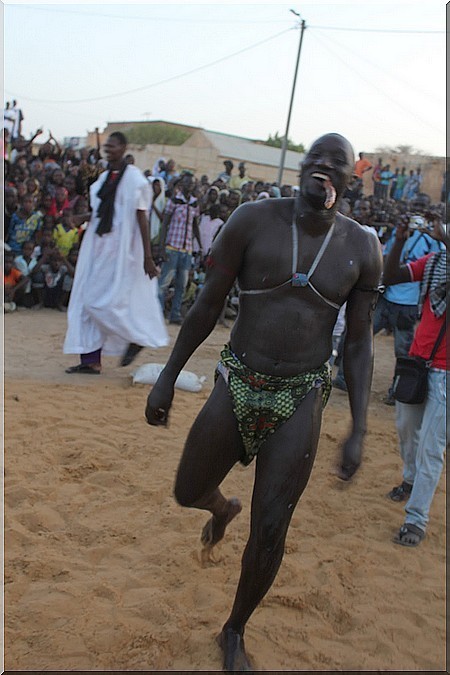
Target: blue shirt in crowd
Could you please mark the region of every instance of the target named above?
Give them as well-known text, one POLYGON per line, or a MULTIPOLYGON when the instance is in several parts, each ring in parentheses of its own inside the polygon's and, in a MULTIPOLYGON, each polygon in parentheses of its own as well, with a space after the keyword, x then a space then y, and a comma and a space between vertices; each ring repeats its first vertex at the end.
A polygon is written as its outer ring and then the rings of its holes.
MULTIPOLYGON (((437 252, 441 250, 441 244, 432 238, 427 234, 415 230, 406 241, 403 247, 401 255, 401 264, 405 264, 416 260, 432 252, 437 252)), ((403 305, 417 305, 419 300, 420 282, 409 282, 386 287, 384 295, 385 299, 391 302, 403 305)), ((395 240, 395 227, 385 249, 385 256, 389 253, 395 240)))

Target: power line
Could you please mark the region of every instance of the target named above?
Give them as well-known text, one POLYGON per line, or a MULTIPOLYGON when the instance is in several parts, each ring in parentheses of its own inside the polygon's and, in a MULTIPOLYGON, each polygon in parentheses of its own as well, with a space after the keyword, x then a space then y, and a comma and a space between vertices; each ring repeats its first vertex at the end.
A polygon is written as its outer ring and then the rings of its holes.
POLYGON ((313 32, 313 36, 321 42, 325 48, 344 64, 347 68, 355 73, 367 84, 375 89, 397 106, 410 115, 414 116, 418 120, 439 134, 443 134, 442 130, 436 127, 428 121, 413 112, 410 107, 405 106, 388 94, 383 89, 379 87, 372 81, 366 78, 355 68, 351 66, 332 49, 327 44, 316 32, 313 32))
POLYGON ((218 19, 179 17, 175 16, 171 17, 125 15, 118 15, 95 12, 87 12, 61 9, 52 9, 48 7, 40 7, 28 5, 14 5, 14 7, 24 8, 39 11, 44 11, 56 14, 69 14, 83 16, 118 19, 122 21, 126 19, 142 21, 152 21, 176 23, 197 23, 217 24, 220 20, 220 23, 241 24, 263 24, 285 23, 293 23, 287 19, 282 20, 270 19, 263 20, 259 19, 244 20, 229 18, 231 19, 222 18, 218 19))
MULTIPOLYGON (((41 7, 30 5, 21 5, 6 5, 8 9, 12 6, 15 8, 20 8, 29 10, 42 11, 58 14, 70 14, 84 16, 117 19, 122 21, 125 20, 152 21, 176 23, 194 23, 217 24, 220 20, 220 24, 259 24, 291 23, 290 19, 258 19, 244 20, 233 18, 228 19, 224 18, 217 19, 181 17, 173 16, 169 17, 157 16, 116 15, 97 12, 87 12, 64 9, 55 9, 48 7, 41 7)), ((308 24, 308 28, 316 28, 326 30, 357 32, 363 32, 403 34, 445 34, 446 30, 431 30, 368 28, 360 27, 328 26, 312 25, 308 24)))
POLYGON ((96 97, 82 99, 68 100, 55 100, 31 98, 21 94, 17 94, 5 89, 10 95, 14 95, 18 98, 34 102, 45 103, 66 103, 71 104, 78 103, 93 102, 113 98, 143 91, 169 82, 174 81, 218 64, 277 38, 293 30, 293 27, 283 31, 226 56, 219 58, 214 61, 160 81, 125 91, 107 95, 96 97))
POLYGON ((388 33, 401 34, 444 34, 447 32, 444 30, 421 30, 399 29, 379 29, 346 27, 326 26, 310 25, 307 27, 328 30, 358 32, 388 33))
POLYGON ((417 87, 417 83, 409 82, 401 78, 395 73, 385 68, 379 64, 369 59, 365 56, 357 52, 349 47, 335 40, 328 35, 327 34, 326 39, 332 42, 337 46, 356 56, 359 60, 363 60, 374 68, 378 69, 389 77, 395 79, 396 83, 401 83, 408 87, 417 91, 422 91, 422 94, 428 98, 434 99, 438 104, 443 105, 443 101, 436 96, 435 94, 427 92, 417 87))

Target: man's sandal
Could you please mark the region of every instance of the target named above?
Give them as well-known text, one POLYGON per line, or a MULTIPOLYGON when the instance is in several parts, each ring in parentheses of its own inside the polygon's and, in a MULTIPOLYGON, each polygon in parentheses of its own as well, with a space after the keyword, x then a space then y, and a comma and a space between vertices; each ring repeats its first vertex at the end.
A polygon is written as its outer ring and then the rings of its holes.
POLYGON ((69 374, 83 374, 96 375, 100 375, 100 370, 95 369, 91 365, 87 364, 80 364, 68 368, 64 371, 69 374))
POLYGON ((425 537, 425 532, 420 528, 412 524, 406 523, 401 526, 398 532, 393 539, 394 543, 399 544, 403 546, 410 547, 414 547, 418 546, 425 537))
POLYGON ((399 502, 406 501, 409 499, 412 489, 412 485, 403 481, 401 485, 394 487, 387 495, 392 501, 399 502))

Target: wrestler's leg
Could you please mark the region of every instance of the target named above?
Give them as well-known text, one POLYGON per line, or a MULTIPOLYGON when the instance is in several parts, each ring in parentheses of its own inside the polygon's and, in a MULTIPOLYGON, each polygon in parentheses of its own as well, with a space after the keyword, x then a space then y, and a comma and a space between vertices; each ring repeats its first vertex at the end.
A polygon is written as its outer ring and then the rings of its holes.
POLYGON ((211 395, 196 419, 189 433, 179 465, 174 492, 179 505, 208 510, 213 516, 203 530, 202 542, 211 549, 223 536, 227 525, 241 510, 241 505, 238 499, 226 499, 218 487, 233 466, 240 458, 243 451, 243 447, 227 386, 222 376, 219 376, 211 395))
POLYGON ((296 505, 308 482, 318 445, 321 421, 321 389, 313 389, 305 398, 292 417, 279 428, 266 442, 258 454, 252 503, 250 536, 242 558, 241 574, 232 611, 218 639, 224 653, 224 670, 230 671, 251 669, 245 654, 243 635, 246 623, 251 615, 271 586, 280 566, 283 555, 287 530, 296 505))

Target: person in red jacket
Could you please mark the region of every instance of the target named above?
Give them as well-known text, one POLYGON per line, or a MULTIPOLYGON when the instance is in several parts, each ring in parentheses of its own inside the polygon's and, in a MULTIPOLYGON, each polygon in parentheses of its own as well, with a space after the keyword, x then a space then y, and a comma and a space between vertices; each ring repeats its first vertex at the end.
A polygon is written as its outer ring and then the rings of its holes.
MULTIPOLYGON (((396 422, 399 436, 401 457, 403 461, 403 482, 387 495, 394 501, 407 501, 405 506, 406 518, 394 539, 395 543, 411 547, 418 546, 425 536, 431 504, 443 469, 445 448, 448 441, 446 430, 446 379, 447 375, 446 336, 445 331, 428 373, 428 391, 425 401, 419 404, 407 404, 396 401, 396 422)), ((438 216, 433 216, 432 238, 444 243, 445 250, 427 255, 405 265, 400 265, 400 257, 408 227, 407 223, 397 226, 396 239, 386 262, 383 280, 385 284, 421 281, 421 289, 419 301, 419 322, 408 355, 429 360, 442 326, 446 323, 446 305, 448 277, 447 253, 450 240, 438 216)))

